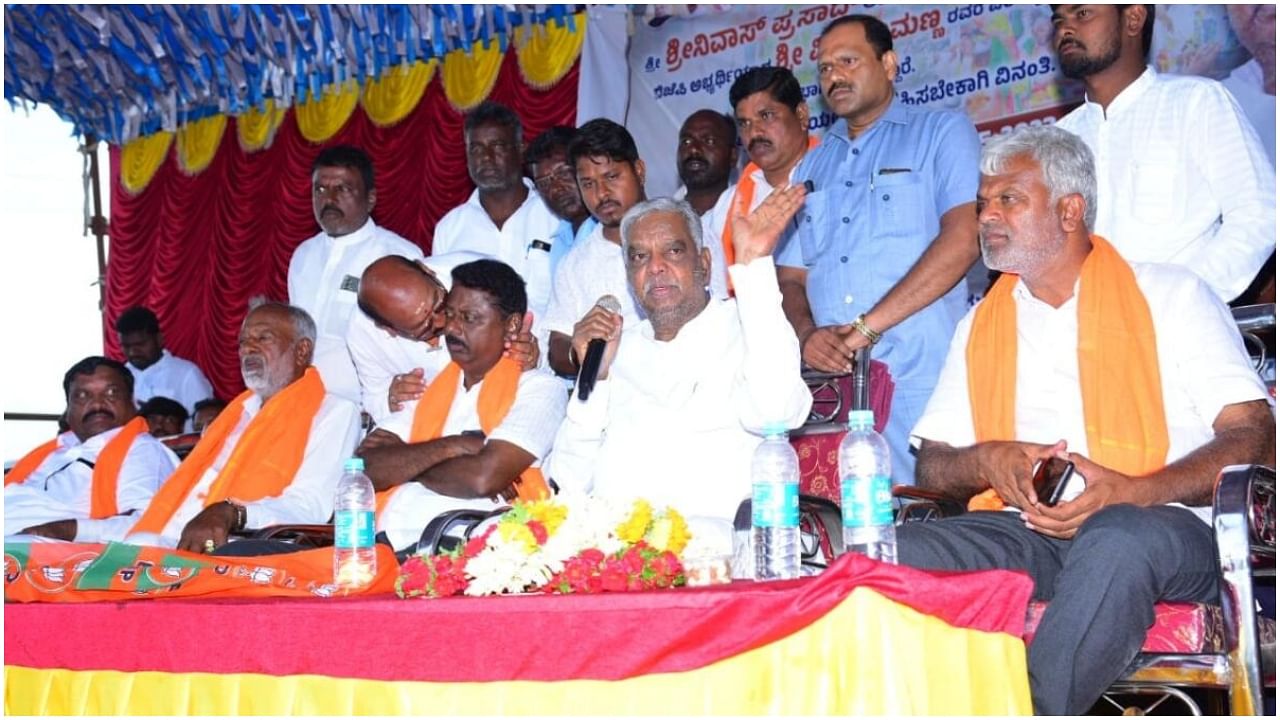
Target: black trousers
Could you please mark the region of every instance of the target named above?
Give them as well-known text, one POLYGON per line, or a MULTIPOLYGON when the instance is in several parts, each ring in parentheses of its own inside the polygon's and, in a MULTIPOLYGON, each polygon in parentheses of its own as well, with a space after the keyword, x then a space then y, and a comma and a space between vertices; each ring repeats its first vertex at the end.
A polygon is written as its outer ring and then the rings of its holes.
POLYGON ((1151 508, 1119 505, 1103 508, 1088 519, 1072 540, 1057 540, 1027 529, 1016 512, 977 512, 932 523, 909 523, 897 528, 899 563, 921 568, 963 570, 1006 569, 1025 571, 1035 581, 1035 598, 1050 601, 1027 654, 1030 683, 1036 713, 1054 715, 1082 715, 1120 675, 1141 649, 1148 628, 1154 621, 1154 605, 1158 600, 1217 603, 1219 598, 1217 562, 1211 528, 1188 509, 1165 506, 1151 508))

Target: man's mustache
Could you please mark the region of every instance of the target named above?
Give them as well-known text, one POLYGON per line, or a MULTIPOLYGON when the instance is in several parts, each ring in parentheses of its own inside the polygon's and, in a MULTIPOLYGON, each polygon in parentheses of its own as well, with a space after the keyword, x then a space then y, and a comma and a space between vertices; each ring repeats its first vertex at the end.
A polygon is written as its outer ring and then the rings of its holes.
POLYGON ((457 347, 464 350, 469 348, 466 342, 457 336, 446 334, 444 337, 446 345, 450 347, 457 347))
POLYGON ((826 92, 827 96, 833 94, 835 91, 843 89, 847 90, 851 90, 853 88, 847 83, 840 82, 836 82, 831 84, 828 88, 826 92))
POLYGON ((331 213, 335 213, 339 216, 344 216, 343 210, 334 205, 327 205, 322 209, 321 216, 327 215, 331 213))
POLYGON ((101 416, 113 422, 116 418, 114 413, 108 410, 102 409, 98 409, 96 410, 92 410, 86 413, 82 418, 82 422, 88 422, 93 416, 101 416))
POLYGON ((682 166, 686 168, 696 163, 706 166, 710 163, 702 156, 694 154, 689 156, 682 162, 682 166))
POLYGON ((748 146, 748 151, 751 152, 755 151, 760 146, 767 146, 771 148, 773 147, 773 143, 765 138, 756 138, 751 140, 748 146))
POLYGON ((1069 47, 1073 47, 1084 51, 1084 46, 1079 42, 1070 38, 1062 40, 1058 45, 1058 52, 1060 53, 1069 47))

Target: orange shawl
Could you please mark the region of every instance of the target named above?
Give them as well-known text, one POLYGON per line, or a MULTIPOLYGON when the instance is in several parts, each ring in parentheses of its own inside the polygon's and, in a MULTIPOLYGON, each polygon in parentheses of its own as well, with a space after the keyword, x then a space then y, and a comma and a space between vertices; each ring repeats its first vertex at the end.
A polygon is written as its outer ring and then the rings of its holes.
MULTIPOLYGON (((451 361, 430 384, 419 401, 415 411, 409 442, 420 443, 440 438, 457 392, 461 370, 457 363, 451 361)), ((477 410, 482 430, 487 437, 506 416, 515 399, 522 370, 516 362, 504 356, 485 376, 477 400, 477 410)), ((540 468, 528 467, 513 481, 520 500, 539 500, 549 496, 549 489, 540 468)), ((379 516, 398 487, 377 493, 376 503, 379 516)))
MULTIPOLYGON (((725 220, 721 239, 724 252, 726 268, 734 264, 736 255, 733 243, 733 218, 739 215, 745 216, 750 214, 755 193, 755 182, 752 174, 760 168, 753 162, 749 162, 742 171, 730 207, 730 211, 725 220)), ((808 151, 819 145, 819 138, 811 135, 808 139, 808 151)))
MULTIPOLYGON (((118 515, 117 498, 118 477, 124 461, 138 435, 149 431, 144 417, 137 416, 123 427, 100 451, 94 465, 91 484, 90 518, 98 520, 118 515)), ((23 482, 50 455, 57 449, 57 438, 39 446, 18 461, 4 479, 4 485, 23 482)))
MULTIPOLYGON (((247 502, 280 495, 292 482, 303 459, 309 438, 312 422, 325 397, 325 387, 315 367, 309 367, 301 378, 286 387, 266 402, 241 435, 225 465, 214 480, 204 501, 204 507, 232 498, 247 502)), ((227 439, 241 420, 245 403, 254 393, 246 390, 231 402, 206 429, 198 444, 154 497, 145 512, 130 532, 161 533, 207 470, 220 454, 227 439)))
MULTIPOLYGON (((1089 457, 1103 466, 1128 475, 1144 475, 1164 467, 1169 445, 1154 327, 1149 306, 1136 281, 1132 268, 1105 239, 1093 235, 1093 248, 1082 266, 1078 294, 1078 357, 1081 392, 1089 457)), ((975 312, 967 347, 968 387, 977 442, 1015 439, 1015 395, 1017 364, 1017 317, 1012 292, 1018 277, 1007 273, 997 281, 975 312)), ((999 509, 1005 506, 993 489, 971 498, 970 509, 999 509)))

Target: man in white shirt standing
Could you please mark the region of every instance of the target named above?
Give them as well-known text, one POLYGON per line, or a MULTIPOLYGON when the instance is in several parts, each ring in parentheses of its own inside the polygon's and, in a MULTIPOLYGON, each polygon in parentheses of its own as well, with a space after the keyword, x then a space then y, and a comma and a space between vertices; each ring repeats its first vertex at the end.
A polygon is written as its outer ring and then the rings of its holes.
POLYGON ((898 560, 905 565, 952 570, 1013 569, 1029 573, 1036 584, 1036 597, 1050 601, 1027 653, 1032 695, 1037 715, 1084 714, 1141 649, 1156 601, 1217 602, 1217 562, 1209 517, 1215 479, 1225 465, 1275 462, 1275 420, 1266 389, 1252 368, 1229 310, 1196 275, 1169 264, 1128 264, 1106 239, 1091 232, 1096 184, 1091 153, 1078 137, 1053 126, 1029 128, 991 140, 983 150, 977 208, 982 255, 988 266, 1004 273, 984 299, 959 323, 934 393, 911 436, 918 449, 916 485, 962 500, 978 494, 984 509, 933 523, 909 523, 898 528, 898 560), (1074 462, 1076 478, 1056 505, 1050 488, 1032 484, 1035 465, 1055 458, 1074 462))
POLYGON ((1220 83, 1206 78, 1158 74, 1146 64, 1154 22, 1154 5, 1053 5, 1054 44, 1065 76, 1085 81, 1086 102, 1059 121, 1058 125, 1081 137, 1092 151, 1097 168, 1098 198, 1096 233, 1115 240, 1117 250, 1130 262, 1162 262, 1182 265, 1202 277, 1224 302, 1244 292, 1275 248, 1275 169, 1248 120, 1220 83))
POLYGON ((802 185, 778 191, 749 217, 734 217, 736 263, 728 270, 737 290, 735 299, 710 300, 705 286, 711 256, 703 246, 700 219, 686 203, 663 198, 635 205, 621 224, 628 280, 648 319, 629 325, 623 317, 596 306, 578 323, 572 340, 578 354, 585 354, 591 339, 607 342, 594 389, 584 401, 573 395, 549 462, 551 478, 565 491, 588 492, 604 496, 645 498, 658 505, 671 504, 697 524, 705 542, 728 553, 732 548, 732 521, 739 503, 751 494, 750 461, 767 425, 800 426, 808 415, 813 396, 801 378, 799 341, 783 313, 772 252, 781 232, 804 198, 802 185))
POLYGON ((291 258, 287 278, 290 303, 306 311, 314 320, 317 330, 314 362, 329 392, 359 403, 361 398, 360 386, 346 346, 347 328, 355 307, 361 273, 373 260, 393 254, 415 259, 423 258, 422 249, 390 230, 378 226, 370 217, 377 200, 373 164, 364 150, 348 146, 336 146, 322 150, 313 163, 312 178, 313 212, 322 232, 299 245, 291 258))
POLYGON ((690 114, 679 129, 677 151, 677 171, 683 185, 672 195, 673 199, 687 201, 699 216, 705 216, 717 203, 727 188, 738 158, 736 125, 732 118, 710 109, 700 109, 690 114))
POLYGON ((121 346, 134 380, 133 398, 140 405, 155 396, 166 397, 175 400, 192 413, 197 402, 213 395, 211 384, 196 364, 173 355, 164 348, 164 340, 157 318, 153 312, 145 307, 135 306, 123 311, 115 323, 121 346))
MULTIPOLYGON (((63 383, 67 404, 65 416, 71 429, 20 459, 4 478, 5 532, 69 541, 98 542, 104 539, 100 532, 117 518, 132 522, 132 513, 142 510, 178 463, 176 456, 147 432, 146 421, 135 414, 132 374, 120 362, 94 355, 78 362, 67 371, 63 383)), ((5 540, 28 540, 12 536, 5 540)))
POLYGON ((623 216, 637 203, 645 199, 644 181, 645 166, 632 137, 625 127, 608 119, 598 118, 580 126, 569 147, 569 163, 574 169, 583 203, 599 224, 563 258, 558 267, 550 305, 542 329, 549 336, 546 344, 548 363, 553 371, 564 377, 575 377, 581 358, 574 356, 570 340, 575 332, 575 324, 605 295, 612 295, 621 303, 623 318, 635 325, 640 320, 641 310, 629 292, 621 248, 620 225, 623 216))
POLYGON ((201 440, 137 518, 130 518, 108 538, 136 544, 166 546, 194 552, 213 552, 227 544, 232 533, 280 524, 312 524, 328 522, 333 512, 334 494, 345 460, 350 457, 360 434, 360 412, 352 402, 329 392, 312 362, 317 330, 310 316, 299 308, 279 303, 265 303, 250 310, 240 329, 239 352, 241 371, 247 390, 230 403, 203 433, 201 440))
POLYGON ((1235 69, 1223 83, 1240 105, 1243 112, 1253 125, 1274 167, 1276 159, 1276 114, 1277 108, 1276 91, 1276 6, 1272 4, 1232 4, 1227 6, 1227 12, 1232 29, 1241 43, 1252 54, 1252 59, 1235 69))
POLYGON ((377 526, 397 550, 414 544, 431 518, 447 510, 459 508, 494 509, 501 506, 498 497, 544 498, 548 486, 539 469, 562 419, 566 399, 563 384, 550 373, 536 369, 527 371, 503 352, 508 336, 519 329, 527 308, 523 282, 511 267, 493 260, 483 259, 454 267, 451 287, 441 313, 429 312, 427 306, 439 296, 422 272, 387 259, 369 268, 361 306, 378 318, 379 325, 416 338, 428 337, 443 322, 443 335, 450 362, 436 374, 420 401, 407 402, 405 408, 385 419, 361 446, 367 473, 381 494, 377 526))
POLYGON ((514 268, 526 282, 529 304, 537 323, 545 312, 551 291, 550 263, 552 243, 560 222, 547 206, 530 181, 523 176, 523 138, 520 120, 512 110, 496 102, 485 101, 467 115, 464 122, 464 139, 468 173, 476 188, 466 202, 448 212, 436 225, 432 248, 433 255, 458 251, 468 251, 499 260, 514 268))

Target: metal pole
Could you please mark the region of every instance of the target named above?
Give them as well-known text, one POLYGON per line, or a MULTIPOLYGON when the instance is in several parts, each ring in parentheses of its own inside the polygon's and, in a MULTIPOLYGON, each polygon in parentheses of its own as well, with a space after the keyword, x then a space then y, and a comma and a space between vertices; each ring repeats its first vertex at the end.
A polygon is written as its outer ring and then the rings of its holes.
POLYGON ((85 136, 85 151, 88 155, 93 215, 89 226, 96 238, 98 269, 99 309, 105 320, 106 294, 106 253, 105 240, 109 231, 108 223, 102 212, 102 200, 98 158, 97 154, 98 146, 98 139, 90 133, 85 136))

